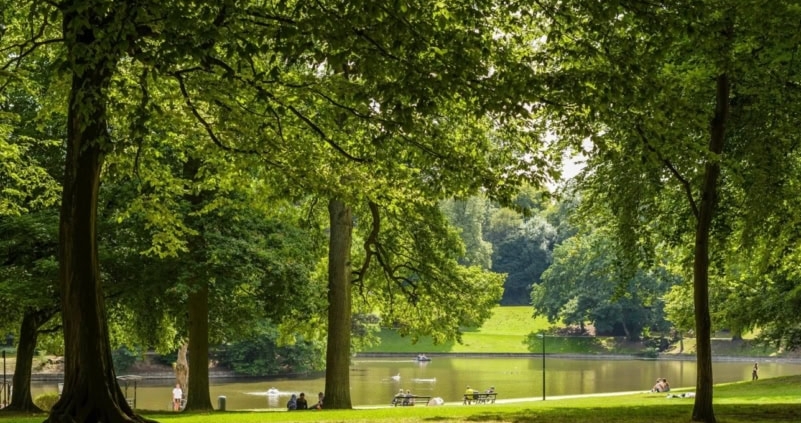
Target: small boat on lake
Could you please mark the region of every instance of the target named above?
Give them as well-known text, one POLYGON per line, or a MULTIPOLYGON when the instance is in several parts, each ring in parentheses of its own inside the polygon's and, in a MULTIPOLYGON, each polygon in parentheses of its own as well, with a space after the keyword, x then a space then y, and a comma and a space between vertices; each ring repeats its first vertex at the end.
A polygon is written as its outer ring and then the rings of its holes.
POLYGON ((280 395, 280 391, 276 388, 272 387, 271 388, 267 390, 266 394, 269 396, 278 396, 280 395))
POLYGON ((411 382, 418 383, 434 383, 436 382, 436 378, 415 378, 411 380, 413 381, 411 382))
POLYGON ((424 354, 420 354, 416 357, 416 361, 420 362, 424 362, 431 361, 431 358, 428 357, 424 354))

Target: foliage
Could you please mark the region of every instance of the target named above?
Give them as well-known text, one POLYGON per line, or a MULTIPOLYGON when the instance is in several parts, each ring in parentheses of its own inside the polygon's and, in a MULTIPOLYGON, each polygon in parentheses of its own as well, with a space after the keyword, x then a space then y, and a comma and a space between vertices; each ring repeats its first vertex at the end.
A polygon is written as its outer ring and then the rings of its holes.
POLYGON ((430 201, 419 201, 397 206, 395 210, 388 210, 382 215, 374 214, 378 209, 373 208, 373 224, 368 229, 380 227, 380 232, 368 233, 367 238, 376 246, 368 246, 376 258, 365 257, 361 268, 357 277, 355 297, 367 304, 366 308, 377 310, 382 318, 383 325, 397 328, 402 335, 408 335, 415 339, 422 335, 429 335, 437 342, 460 338, 462 327, 473 327, 486 319, 497 302, 502 286, 502 276, 476 266, 462 266, 458 260, 465 254, 460 238, 455 229, 450 226, 437 205, 430 201))
POLYGON ((58 393, 47 393, 45 394, 41 394, 37 396, 34 400, 35 405, 44 411, 49 411, 58 400, 59 400, 60 396, 58 393))
POLYGON ((536 315, 545 315, 553 322, 558 321, 583 327, 585 322, 592 322, 598 335, 625 335, 631 340, 639 339, 645 329, 650 328, 664 330, 666 326, 661 298, 669 287, 676 282, 676 278, 661 268, 647 269, 641 268, 629 269, 624 266, 616 246, 602 230, 598 229, 589 234, 580 233, 566 240, 556 248, 554 264, 543 274, 543 282, 534 289, 532 297, 536 315))
POLYGON ((225 345, 218 354, 218 363, 231 369, 240 374, 255 376, 306 373, 312 371, 318 371, 324 368, 323 347, 319 341, 311 341, 299 339, 292 345, 278 345, 280 336, 276 328, 263 325, 258 325, 260 329, 256 332, 254 337, 225 345))
POLYGON ((483 239, 483 228, 488 210, 488 204, 487 199, 475 196, 465 200, 446 200, 441 203, 440 207, 448 218, 450 223, 460 229, 460 235, 465 247, 465 257, 460 260, 463 264, 477 266, 487 269, 492 268, 492 245, 483 239))
POLYGON ((112 357, 115 370, 119 372, 125 372, 136 362, 138 358, 141 358, 141 352, 135 348, 132 349, 125 346, 122 346, 112 351, 112 357))

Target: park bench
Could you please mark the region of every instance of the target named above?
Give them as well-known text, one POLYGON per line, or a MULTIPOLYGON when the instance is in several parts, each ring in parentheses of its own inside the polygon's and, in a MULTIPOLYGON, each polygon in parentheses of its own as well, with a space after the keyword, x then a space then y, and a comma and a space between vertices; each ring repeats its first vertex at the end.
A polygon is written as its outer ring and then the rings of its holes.
POLYGON ((391 405, 396 406, 412 406, 416 404, 421 404, 428 405, 428 403, 432 397, 430 396, 424 396, 414 395, 412 396, 394 396, 391 402, 391 405))
POLYGON ((473 404, 471 403, 480 404, 485 404, 494 403, 496 399, 497 393, 475 393, 471 394, 463 394, 463 404, 473 404))

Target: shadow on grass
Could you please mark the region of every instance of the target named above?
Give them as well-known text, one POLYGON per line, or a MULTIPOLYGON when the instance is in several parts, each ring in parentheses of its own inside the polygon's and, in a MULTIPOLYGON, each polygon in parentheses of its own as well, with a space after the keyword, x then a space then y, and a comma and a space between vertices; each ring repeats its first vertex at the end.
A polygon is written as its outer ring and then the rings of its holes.
MULTIPOLYGON (((526 409, 512 413, 481 412, 461 419, 466 422, 501 422, 524 423, 572 423, 576 422, 589 423, 674 423, 690 421, 693 406, 692 402, 666 404, 662 407, 645 406, 639 407, 564 407, 543 409, 539 408, 526 409)), ((716 417, 719 423, 746 423, 757 422, 788 423, 801 421, 801 407, 797 404, 788 404, 714 405, 716 417)), ((429 417, 425 421, 453 421, 453 418, 439 417, 429 417)))

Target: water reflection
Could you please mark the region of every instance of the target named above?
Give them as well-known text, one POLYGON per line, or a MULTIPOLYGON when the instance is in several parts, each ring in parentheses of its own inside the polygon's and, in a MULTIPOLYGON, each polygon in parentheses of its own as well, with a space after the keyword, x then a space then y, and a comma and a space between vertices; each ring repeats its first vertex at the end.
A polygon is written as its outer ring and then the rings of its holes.
MULTIPOLYGON (((539 398, 542 394, 542 362, 539 356, 523 358, 467 358, 435 357, 429 362, 417 362, 413 357, 409 359, 356 359, 351 368, 351 397, 354 405, 388 405, 399 389, 410 390, 413 394, 442 397, 447 401, 460 401, 467 385, 482 391, 494 385, 499 399, 516 398, 539 398)), ((693 361, 546 358, 546 393, 549 398, 554 396, 626 391, 648 391, 657 378, 666 377, 672 387, 694 387, 696 378, 696 367, 693 361)), ((213 405, 217 405, 219 396, 225 395, 227 409, 282 409, 292 393, 315 393, 324 390, 325 378, 302 379, 213 381, 210 396, 213 405), (268 389, 275 387, 279 395, 268 395, 268 389)), ((137 407, 142 409, 167 410, 170 403, 172 380, 142 380, 137 388, 137 407)), ((753 361, 715 362, 713 368, 715 383, 750 380, 753 361)), ((801 364, 760 361, 760 376, 765 378, 801 373, 801 364)), ((58 386, 54 383, 35 383, 33 395, 56 391, 58 386)))

